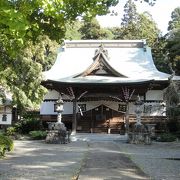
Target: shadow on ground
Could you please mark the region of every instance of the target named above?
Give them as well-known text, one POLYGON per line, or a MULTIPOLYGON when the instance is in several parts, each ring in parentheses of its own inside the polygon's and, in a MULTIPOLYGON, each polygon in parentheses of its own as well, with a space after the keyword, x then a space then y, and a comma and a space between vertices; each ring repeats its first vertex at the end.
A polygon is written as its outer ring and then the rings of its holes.
POLYGON ((84 157, 87 150, 87 142, 73 142, 69 144, 61 145, 63 144, 46 144, 42 141, 15 141, 15 149, 13 153, 9 153, 5 159, 1 160, 0 165, 0 180, 16 180, 45 179, 49 180, 64 179, 70 179, 80 170, 81 162, 84 157))
POLYGON ((126 156, 122 153, 121 153, 119 148, 115 143, 111 142, 88 142, 89 146, 89 152, 87 156, 87 158, 81 171, 79 176, 79 180, 101 180, 114 180, 121 179, 125 180, 136 179, 151 179, 143 172, 126 156))

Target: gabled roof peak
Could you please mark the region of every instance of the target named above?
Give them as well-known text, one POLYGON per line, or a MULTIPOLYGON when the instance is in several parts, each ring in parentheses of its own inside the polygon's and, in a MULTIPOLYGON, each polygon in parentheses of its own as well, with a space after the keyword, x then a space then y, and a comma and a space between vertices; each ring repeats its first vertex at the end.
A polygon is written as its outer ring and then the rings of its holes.
POLYGON ((91 75, 95 75, 95 76, 99 75, 108 76, 117 77, 121 77, 125 78, 127 77, 118 72, 112 67, 111 66, 108 62, 109 58, 108 57, 108 51, 105 49, 104 48, 103 44, 101 44, 98 49, 95 50, 95 54, 93 58, 94 62, 83 72, 75 76, 74 78, 82 76, 83 77, 91 75))
POLYGON ((108 50, 104 49, 104 45, 102 44, 100 44, 99 49, 96 49, 95 52, 95 56, 94 54, 93 60, 96 60, 97 58, 97 56, 102 55, 107 61, 109 59, 108 54, 108 50))

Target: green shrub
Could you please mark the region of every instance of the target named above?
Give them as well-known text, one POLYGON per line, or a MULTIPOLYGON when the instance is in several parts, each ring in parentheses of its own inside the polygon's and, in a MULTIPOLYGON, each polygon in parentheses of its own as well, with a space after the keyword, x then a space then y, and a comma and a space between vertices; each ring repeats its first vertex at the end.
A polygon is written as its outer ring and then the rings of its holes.
POLYGON ((6 151, 12 151, 14 146, 13 141, 13 140, 8 137, 1 134, 0 135, 0 156, 4 156, 6 151))
POLYGON ((180 130, 179 125, 180 124, 176 121, 171 121, 167 123, 167 126, 170 133, 174 133, 179 130, 180 130))
POLYGON ((173 134, 176 135, 177 138, 180 139, 180 131, 177 131, 173 134))
POLYGON ((38 140, 45 139, 47 135, 47 132, 45 131, 32 131, 30 132, 29 133, 29 134, 31 138, 31 139, 36 140, 38 140))
POLYGON ((28 120, 23 120, 15 124, 15 127, 19 133, 26 134, 27 134, 31 131, 33 131, 40 130, 41 128, 41 121, 36 119, 26 119, 28 120))
POLYGON ((9 136, 14 136, 15 135, 17 131, 16 127, 8 127, 6 130, 6 135, 9 136))
POLYGON ((165 134, 161 134, 159 137, 158 139, 157 137, 157 141, 162 142, 172 142, 176 140, 176 136, 172 134, 168 133, 163 133, 165 134))

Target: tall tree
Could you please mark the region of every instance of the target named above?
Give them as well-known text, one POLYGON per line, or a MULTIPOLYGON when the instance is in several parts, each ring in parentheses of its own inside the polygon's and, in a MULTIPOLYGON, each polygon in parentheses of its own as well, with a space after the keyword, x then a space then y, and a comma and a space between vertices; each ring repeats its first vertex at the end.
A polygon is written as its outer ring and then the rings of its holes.
POLYGON ((170 73, 169 61, 168 60, 166 53, 166 43, 167 45, 166 38, 164 37, 159 37, 156 42, 153 48, 152 49, 153 59, 156 66, 158 70, 166 73, 170 73))
POLYGON ((167 55, 168 59, 171 64, 172 67, 175 71, 177 75, 180 75, 180 7, 176 8, 175 8, 171 15, 171 19, 172 19, 169 23, 168 29, 169 31, 167 35, 167 46, 166 44, 167 51, 167 55))
POLYGON ((152 18, 152 16, 147 12, 146 12, 139 14, 137 12, 135 3, 131 0, 128 0, 125 6, 124 7, 124 15, 122 19, 122 27, 118 27, 114 28, 111 29, 113 34, 114 34, 114 39, 146 39, 147 43, 152 49, 152 53, 154 61, 155 64, 158 70, 169 73, 168 61, 165 55, 165 47, 166 45, 165 38, 163 38, 160 31, 157 26, 157 25, 152 18))
POLYGON ((176 7, 178 8, 175 8, 173 12, 171 14, 171 19, 168 24, 168 30, 170 31, 175 29, 180 28, 180 7, 176 7))
POLYGON ((157 26, 157 25, 150 14, 147 12, 143 12, 145 13, 139 14, 138 20, 136 25, 137 31, 137 35, 139 38, 140 39, 146 39, 147 42, 149 46, 153 48, 156 47, 157 41, 157 40, 160 36, 160 31, 157 26))
POLYGON ((122 19, 121 26, 126 27, 130 26, 132 24, 136 23, 138 19, 138 15, 136 6, 134 2, 132 1, 134 0, 128 0, 125 5, 124 8, 124 14, 122 19))
POLYGON ((138 30, 136 26, 138 21, 138 16, 139 18, 137 11, 135 3, 131 0, 128 0, 125 5, 124 8, 124 13, 121 24, 121 29, 120 33, 121 33, 120 37, 123 39, 136 39, 136 37, 138 30))
POLYGON ((70 21, 74 21, 77 17, 81 16, 88 17, 97 15, 103 15, 107 13, 110 6, 116 5, 119 2, 116 0, 95 0, 91 1, 73 0, 53 0, 51 1, 47 0, 41 1, 43 0, 33 0, 29 1, 23 0, 18 0, 14 1, 10 0, 1 0, 0 5, 0 17, 1 15, 0 23, 0 27, 1 37, 7 50, 12 50, 12 54, 16 52, 13 51, 14 47, 16 47, 16 49, 21 45, 28 39, 35 40, 40 35, 48 35, 51 39, 59 41, 64 38, 65 32, 65 24, 70 21), (11 43, 8 41, 11 40, 11 43))
POLYGON ((101 27, 98 21, 94 18, 92 19, 85 19, 83 24, 79 30, 79 32, 80 32, 82 36, 81 38, 84 39, 110 39, 112 38, 112 34, 108 29, 102 28, 101 27))
POLYGON ((51 40, 55 40, 59 42, 64 38, 66 29, 65 24, 73 21, 80 16, 85 16, 87 17, 106 14, 111 6, 116 5, 118 1, 116 0, 95 0, 91 1, 73 0, 33 0, 29 1, 25 0, 1 0, 0 3, 0 75, 0 85, 2 85, 13 92, 15 102, 22 106, 32 106, 40 102, 43 96, 44 88, 40 85, 42 78, 42 70, 49 64, 48 59, 50 56, 50 51, 48 46, 44 45, 40 48, 38 38, 43 37, 42 35, 47 35, 51 40), (45 54, 49 56, 43 56, 43 51, 45 47, 45 54), (42 59, 45 58, 46 62, 42 59), (30 51, 27 50, 29 47, 30 51))
POLYGON ((54 63, 57 55, 57 51, 59 44, 54 40, 50 40, 48 36, 46 35, 41 36, 41 34, 34 43, 32 41, 28 41, 27 45, 26 46, 23 51, 25 56, 27 56, 33 60, 31 61, 38 63, 42 66, 42 70, 45 71, 45 70, 49 70, 54 63))
POLYGON ((80 20, 76 20, 75 22, 66 24, 66 28, 65 39, 74 40, 80 40, 82 35, 81 34, 79 31, 80 27, 81 29, 82 23, 80 20))
POLYGON ((137 12, 135 3, 131 0, 128 0, 124 7, 124 14, 122 20, 121 27, 119 28, 115 28, 112 30, 114 34, 114 39, 146 39, 149 46, 153 48, 155 46, 157 39, 158 38, 160 34, 160 30, 158 29, 156 24, 153 20, 151 15, 147 12, 141 13, 143 14, 138 14, 137 12))

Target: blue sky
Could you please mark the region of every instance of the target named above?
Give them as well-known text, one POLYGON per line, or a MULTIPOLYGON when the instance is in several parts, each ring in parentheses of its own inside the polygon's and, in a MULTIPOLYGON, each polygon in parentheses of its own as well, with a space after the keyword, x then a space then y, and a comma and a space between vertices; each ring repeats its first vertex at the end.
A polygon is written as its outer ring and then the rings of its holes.
MULTIPOLYGON (((143 2, 141 4, 138 0, 138 2, 135 1, 135 3, 137 7, 137 11, 140 13, 147 11, 151 14, 155 22, 157 23, 158 27, 162 32, 162 34, 165 34, 167 31, 168 23, 171 19, 171 13, 176 7, 180 7, 180 0, 156 0, 156 2, 154 6, 149 6, 147 3, 143 2)), ((124 10, 123 9, 126 2, 126 0, 118 0, 120 1, 118 5, 110 10, 116 10, 114 11, 118 12, 118 16, 112 16, 108 15, 100 17, 97 17, 98 21, 100 22, 101 26, 106 27, 120 26, 122 16, 123 17, 124 10)))

